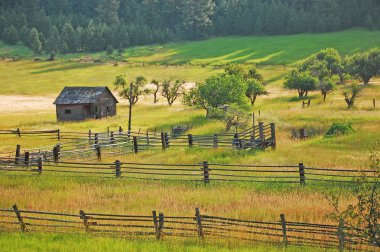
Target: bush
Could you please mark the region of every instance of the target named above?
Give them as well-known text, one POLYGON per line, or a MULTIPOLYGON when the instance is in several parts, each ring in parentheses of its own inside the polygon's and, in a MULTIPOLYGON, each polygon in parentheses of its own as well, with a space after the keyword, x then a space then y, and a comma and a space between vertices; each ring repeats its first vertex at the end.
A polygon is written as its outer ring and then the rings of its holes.
POLYGON ((331 137, 341 135, 346 135, 354 132, 354 130, 352 127, 351 123, 334 123, 325 134, 325 137, 331 137))

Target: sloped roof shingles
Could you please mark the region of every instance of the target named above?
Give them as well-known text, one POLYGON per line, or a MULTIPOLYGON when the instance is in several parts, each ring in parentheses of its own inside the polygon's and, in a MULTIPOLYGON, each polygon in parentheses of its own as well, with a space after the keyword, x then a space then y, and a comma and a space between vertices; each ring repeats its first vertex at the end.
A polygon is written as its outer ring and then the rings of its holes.
POLYGON ((112 92, 107 88, 109 87, 65 87, 55 101, 54 104, 58 105, 75 104, 92 104, 96 102, 98 97, 104 92, 109 92, 110 95, 114 98, 116 103, 118 103, 117 99, 113 96, 112 92))

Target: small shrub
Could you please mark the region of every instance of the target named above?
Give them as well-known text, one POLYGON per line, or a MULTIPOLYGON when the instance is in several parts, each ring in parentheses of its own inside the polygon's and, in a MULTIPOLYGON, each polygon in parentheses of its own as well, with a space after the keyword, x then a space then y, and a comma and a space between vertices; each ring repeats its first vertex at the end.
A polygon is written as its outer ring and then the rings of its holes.
POLYGON ((354 132, 354 130, 352 127, 351 123, 334 123, 325 134, 325 137, 331 137, 341 135, 345 135, 350 134, 354 132))

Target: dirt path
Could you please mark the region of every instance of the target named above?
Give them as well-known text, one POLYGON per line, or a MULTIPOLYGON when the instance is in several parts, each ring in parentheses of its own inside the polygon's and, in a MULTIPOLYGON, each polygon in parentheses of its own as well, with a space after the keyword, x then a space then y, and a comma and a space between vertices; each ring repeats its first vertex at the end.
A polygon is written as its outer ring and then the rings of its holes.
POLYGON ((53 103, 55 99, 54 97, 29 96, 15 95, 0 95, 0 113, 18 112, 31 111, 39 111, 54 110, 55 108, 53 103))

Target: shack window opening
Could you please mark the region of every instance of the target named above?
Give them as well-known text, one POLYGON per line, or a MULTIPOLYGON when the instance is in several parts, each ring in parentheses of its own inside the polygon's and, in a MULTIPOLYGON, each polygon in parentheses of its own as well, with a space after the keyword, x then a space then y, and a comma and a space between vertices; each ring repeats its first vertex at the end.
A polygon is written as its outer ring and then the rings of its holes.
POLYGON ((65 112, 65 114, 71 114, 71 110, 70 109, 66 109, 65 112))

